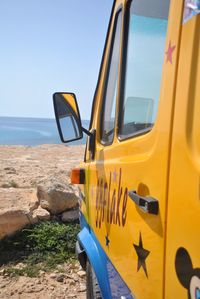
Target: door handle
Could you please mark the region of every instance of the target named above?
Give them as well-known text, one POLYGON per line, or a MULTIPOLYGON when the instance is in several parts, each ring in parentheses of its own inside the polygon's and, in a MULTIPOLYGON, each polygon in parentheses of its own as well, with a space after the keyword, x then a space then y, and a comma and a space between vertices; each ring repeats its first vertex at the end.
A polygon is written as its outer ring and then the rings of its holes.
POLYGON ((149 196, 145 197, 139 196, 136 191, 132 190, 134 191, 129 191, 129 196, 142 211, 147 213, 157 215, 159 211, 159 204, 158 200, 154 199, 154 198, 149 196))

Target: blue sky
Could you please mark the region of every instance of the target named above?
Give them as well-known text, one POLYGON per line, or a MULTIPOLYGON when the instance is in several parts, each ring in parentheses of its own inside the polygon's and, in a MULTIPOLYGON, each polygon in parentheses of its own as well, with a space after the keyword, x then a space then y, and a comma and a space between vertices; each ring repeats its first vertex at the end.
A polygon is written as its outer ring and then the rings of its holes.
POLYGON ((82 119, 89 119, 94 92, 96 85, 112 4, 113 0, 71 0, 0 0, 0 42, 1 47, 0 56, 0 116, 44 117, 53 118, 54 114, 52 104, 52 93, 56 91, 69 91, 74 92, 77 96, 82 119))

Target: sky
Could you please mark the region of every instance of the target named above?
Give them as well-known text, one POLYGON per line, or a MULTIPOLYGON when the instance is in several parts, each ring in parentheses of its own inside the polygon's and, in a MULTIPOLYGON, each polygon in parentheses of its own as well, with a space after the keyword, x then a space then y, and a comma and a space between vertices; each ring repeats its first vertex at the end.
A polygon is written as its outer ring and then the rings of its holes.
POLYGON ((0 0, 0 7, 0 116, 32 117, 53 118, 54 114, 52 102, 52 94, 57 91, 73 92, 76 94, 82 119, 90 119, 91 107, 98 76, 113 0, 71 0, 0 0))

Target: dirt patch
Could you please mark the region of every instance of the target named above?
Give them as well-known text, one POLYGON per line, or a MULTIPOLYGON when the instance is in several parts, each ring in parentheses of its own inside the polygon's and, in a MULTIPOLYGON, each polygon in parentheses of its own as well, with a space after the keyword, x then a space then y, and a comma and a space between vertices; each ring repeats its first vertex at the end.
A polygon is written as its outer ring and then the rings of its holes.
MULTIPOLYGON (((7 299, 7 298, 20 299, 66 299, 71 298, 86 299, 85 273, 80 267, 78 263, 74 264, 67 263, 60 266, 60 269, 53 272, 46 273, 42 270, 37 278, 32 278, 24 276, 11 277, 5 273, 4 267, 0 269, 0 298, 7 299)), ((20 268, 23 265, 18 264, 20 268)))

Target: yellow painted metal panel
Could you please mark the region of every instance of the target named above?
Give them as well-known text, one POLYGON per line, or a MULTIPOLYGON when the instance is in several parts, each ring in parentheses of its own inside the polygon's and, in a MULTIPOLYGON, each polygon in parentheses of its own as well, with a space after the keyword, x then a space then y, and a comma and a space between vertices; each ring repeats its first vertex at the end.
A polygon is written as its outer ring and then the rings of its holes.
POLYGON ((169 203, 168 212, 166 270, 166 299, 177 298, 190 298, 195 299, 200 297, 200 241, 199 226, 200 204, 200 130, 200 50, 200 16, 198 15, 183 25, 181 42, 179 67, 177 79, 177 88, 172 147, 170 166, 169 203))

